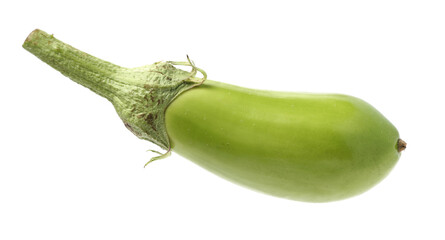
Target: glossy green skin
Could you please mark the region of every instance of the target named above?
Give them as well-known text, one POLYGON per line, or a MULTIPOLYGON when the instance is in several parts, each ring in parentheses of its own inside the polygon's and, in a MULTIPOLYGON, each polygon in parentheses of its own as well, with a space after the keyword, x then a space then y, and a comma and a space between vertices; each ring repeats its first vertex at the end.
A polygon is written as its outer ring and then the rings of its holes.
POLYGON ((396 147, 399 136, 397 130, 386 118, 370 105, 360 99, 349 96, 334 94, 314 94, 273 92, 248 89, 206 80, 202 86, 189 90, 177 97, 166 110, 166 125, 173 149, 177 153, 210 171, 233 182, 264 193, 295 200, 313 202, 324 202, 344 199, 364 192, 382 180, 395 165, 400 155, 396 147))

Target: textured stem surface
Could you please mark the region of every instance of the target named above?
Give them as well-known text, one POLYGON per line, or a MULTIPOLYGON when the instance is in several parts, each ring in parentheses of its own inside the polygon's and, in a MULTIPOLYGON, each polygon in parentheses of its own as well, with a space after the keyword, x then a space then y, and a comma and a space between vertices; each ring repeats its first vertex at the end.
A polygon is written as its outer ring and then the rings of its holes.
POLYGON ((25 40, 23 47, 43 61, 74 81, 88 88, 111 101, 120 117, 128 129, 141 139, 148 140, 167 150, 171 148, 165 125, 165 110, 175 97, 184 91, 201 84, 206 78, 205 73, 191 62, 158 62, 153 64, 135 68, 124 68, 100 59, 78 50, 41 30, 36 29, 25 40), (192 71, 188 72, 174 67, 173 65, 188 65, 192 67, 192 71), (203 80, 194 76, 199 70, 204 76, 203 80))
POLYGON ((100 95, 110 100, 117 91, 115 84, 111 83, 116 80, 112 76, 123 68, 95 57, 74 48, 69 45, 64 43, 43 31, 36 29, 28 36, 23 45, 24 48, 49 65, 74 81, 90 89, 100 95))

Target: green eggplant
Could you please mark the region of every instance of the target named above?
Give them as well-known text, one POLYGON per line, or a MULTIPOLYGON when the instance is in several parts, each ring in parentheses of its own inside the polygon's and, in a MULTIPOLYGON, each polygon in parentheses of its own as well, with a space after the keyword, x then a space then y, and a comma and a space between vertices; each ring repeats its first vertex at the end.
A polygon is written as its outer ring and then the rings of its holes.
POLYGON ((99 59, 78 50, 40 30, 35 30, 27 38, 23 47, 71 79, 108 99, 114 106, 125 126, 138 137, 151 142, 167 151, 149 162, 166 157, 173 151, 202 167, 228 180, 251 189, 278 197, 307 202, 326 202, 344 199, 363 193, 384 179, 395 165, 407 143, 400 139, 398 131, 385 117, 369 104, 355 97, 339 94, 319 94, 267 91, 250 89, 208 80, 206 73, 192 62, 160 62, 136 68, 124 68, 99 59), (190 73, 174 66, 185 65, 192 67, 190 73), (196 77, 197 72, 202 72, 203 78, 196 77))

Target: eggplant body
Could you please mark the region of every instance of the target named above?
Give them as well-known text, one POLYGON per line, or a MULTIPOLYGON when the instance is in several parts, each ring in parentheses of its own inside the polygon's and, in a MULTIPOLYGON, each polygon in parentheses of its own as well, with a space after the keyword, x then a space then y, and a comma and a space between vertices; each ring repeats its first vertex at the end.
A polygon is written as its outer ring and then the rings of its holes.
POLYGON ((165 113, 166 127, 173 151, 202 167, 228 180, 252 189, 279 197, 308 202, 325 202, 343 199, 362 193, 378 183, 388 174, 400 157, 397 147, 399 136, 397 129, 380 113, 369 104, 357 98, 345 95, 275 92, 247 89, 208 80, 204 84, 182 93, 170 104, 165 113))

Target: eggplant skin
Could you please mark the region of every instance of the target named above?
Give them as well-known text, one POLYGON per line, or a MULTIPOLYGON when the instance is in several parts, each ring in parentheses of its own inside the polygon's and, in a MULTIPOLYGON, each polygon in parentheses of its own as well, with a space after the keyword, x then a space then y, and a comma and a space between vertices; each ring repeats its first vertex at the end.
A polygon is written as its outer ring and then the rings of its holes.
POLYGON ((380 113, 370 105, 362 100, 347 95, 276 92, 249 89, 207 80, 204 84, 182 93, 165 109, 166 127, 173 151, 202 167, 228 180, 251 189, 278 197, 307 202, 326 202, 344 199, 363 193, 378 183, 389 173, 400 157, 397 147, 399 136, 397 129, 380 113))

